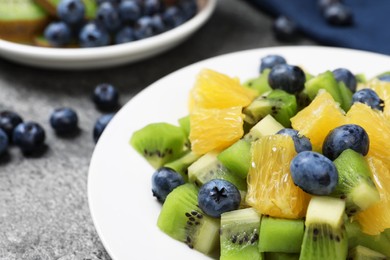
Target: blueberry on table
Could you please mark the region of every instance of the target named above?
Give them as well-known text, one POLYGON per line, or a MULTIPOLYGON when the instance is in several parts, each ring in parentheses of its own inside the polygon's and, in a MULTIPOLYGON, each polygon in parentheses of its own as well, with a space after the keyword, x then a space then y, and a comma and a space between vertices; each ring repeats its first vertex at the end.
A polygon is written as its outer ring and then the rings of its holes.
POLYGON ((332 25, 341 26, 347 26, 352 24, 353 22, 353 14, 351 10, 346 6, 340 3, 335 3, 326 7, 323 12, 324 17, 327 22, 332 25))
POLYGON ((74 110, 70 108, 65 107, 63 108, 58 108, 54 110, 50 117, 50 124, 52 127, 56 132, 58 134, 62 135, 75 133, 78 129, 78 118, 77 114, 74 110))
POLYGON ((279 55, 268 55, 262 58, 261 59, 260 69, 259 70, 261 74, 265 69, 271 69, 276 65, 281 64, 285 64, 287 63, 284 57, 283 57, 279 55))
POLYGON ((272 29, 274 34, 276 38, 277 39, 281 41, 294 41, 298 35, 298 29, 294 21, 284 16, 279 16, 274 20, 272 29))
POLYGON ((291 94, 295 94, 303 90, 305 81, 306 80, 305 75, 303 71, 300 67, 287 64, 278 64, 273 67, 268 77, 268 82, 272 89, 281 89, 291 94))
POLYGON ((241 196, 239 191, 236 186, 229 182, 225 180, 219 179, 214 179, 202 185, 199 191, 198 198, 198 204, 204 213, 212 217, 220 217, 222 213, 238 209, 241 200, 241 196))
POLYGON ((299 153, 305 151, 311 151, 312 149, 312 145, 310 141, 306 136, 301 135, 300 136, 298 131, 294 129, 289 128, 285 128, 280 130, 275 134, 287 135, 292 137, 294 144, 296 152, 299 153))
POLYGON ((4 154, 7 150, 9 143, 9 139, 7 134, 4 130, 0 128, 0 156, 4 154))
POLYGON ((361 126, 353 124, 347 124, 335 128, 329 132, 325 139, 323 144, 322 151, 323 155, 327 157, 331 160, 336 159, 343 151, 347 149, 351 149, 358 153, 362 154, 364 156, 368 153, 369 147, 369 138, 367 133, 361 126))
POLYGON ((152 178, 152 188, 153 196, 155 196, 158 200, 159 201, 163 203, 170 192, 177 187, 183 184, 184 184, 184 180, 182 176, 178 173, 171 169, 169 168, 163 167, 158 169, 153 173, 152 178))
POLYGON ((57 10, 57 14, 60 19, 64 22, 68 24, 73 25, 81 23, 84 19, 85 13, 85 7, 84 3, 80 0, 62 0, 58 3, 57 10))
POLYGON ((107 31, 103 28, 95 23, 90 22, 92 23, 88 23, 82 27, 79 33, 79 43, 81 47, 94 47, 105 46, 109 44, 110 42, 110 37, 107 31))
POLYGON ((373 109, 383 111, 384 107, 384 101, 380 99, 380 98, 374 90, 366 88, 367 89, 362 89, 354 93, 352 97, 352 101, 353 103, 358 102, 363 103, 369 106, 373 109))
POLYGON ((356 92, 357 82, 355 75, 352 72, 347 69, 343 68, 339 68, 332 71, 332 72, 336 80, 340 82, 340 81, 344 83, 354 94, 355 90, 356 92))
POLYGON ((111 32, 113 32, 119 29, 121 25, 121 21, 120 16, 118 10, 112 3, 108 2, 103 2, 98 8, 96 15, 96 19, 99 23, 102 26, 107 30, 111 32))
POLYGON ((137 21, 141 16, 142 13, 140 4, 133 0, 125 0, 121 1, 118 7, 119 16, 122 22, 127 23, 133 23, 137 21))
POLYGON ((104 111, 112 111, 116 110, 119 106, 119 94, 117 89, 111 84, 106 83, 102 83, 102 84, 97 85, 94 90, 92 97, 93 101, 98 108, 104 111))
POLYGON ((93 138, 95 142, 96 143, 100 137, 106 127, 111 120, 113 118, 114 114, 108 114, 104 115, 101 115, 103 116, 99 117, 94 126, 93 131, 93 138))
POLYGON ((290 166, 290 170, 292 178, 295 184, 307 193, 315 195, 328 195, 333 192, 338 182, 338 172, 333 162, 321 154, 316 152, 310 151, 304 151, 296 155, 291 162, 290 166))
POLYGON ((58 47, 64 46, 70 43, 72 39, 72 32, 70 27, 67 23, 60 21, 58 22, 53 22, 48 25, 45 29, 44 32, 44 36, 51 46, 58 47))
POLYGON ((31 122, 24 122, 17 125, 13 132, 13 143, 21 149, 24 153, 28 154, 33 153, 40 150, 44 146, 45 136, 45 132, 41 125, 35 122, 29 121, 31 122))
POLYGON ((9 141, 12 141, 12 135, 15 127, 19 124, 23 122, 23 120, 20 115, 12 111, 5 110, 0 112, 0 129, 1 129, 7 134, 9 141))

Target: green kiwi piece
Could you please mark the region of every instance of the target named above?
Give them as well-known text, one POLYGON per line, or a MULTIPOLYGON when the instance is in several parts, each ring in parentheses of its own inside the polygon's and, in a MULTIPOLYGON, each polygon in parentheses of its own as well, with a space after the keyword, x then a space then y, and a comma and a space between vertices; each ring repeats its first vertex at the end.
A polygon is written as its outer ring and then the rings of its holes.
POLYGON ((188 174, 189 182, 194 183, 199 187, 209 181, 213 179, 223 179, 230 182, 235 185, 238 189, 245 192, 247 187, 246 180, 242 178, 237 174, 229 170, 217 159, 218 153, 214 152, 209 152, 202 156, 196 161, 188 167, 188 174))
POLYGON ((165 233, 176 240, 186 243, 189 247, 199 251, 207 255, 214 255, 219 248, 219 229, 220 227, 219 220, 209 217, 203 213, 201 209, 197 206, 198 202, 198 189, 192 184, 187 183, 176 188, 168 195, 163 205, 156 225, 165 233))
POLYGON ((385 260, 387 259, 386 256, 380 253, 363 246, 359 245, 349 251, 347 260, 385 260))
POLYGON ((349 110, 352 104, 352 98, 353 94, 351 90, 346 86, 344 82, 340 81, 341 82, 338 82, 340 94, 342 99, 342 103, 340 105, 342 109, 346 112, 349 110))
POLYGON ((253 125, 260 121, 261 119, 270 114, 279 122, 286 127, 290 127, 291 125, 290 118, 297 113, 297 103, 295 95, 290 94, 284 91, 279 89, 275 89, 265 93, 258 97, 250 104, 246 108, 242 109, 245 116, 244 120, 253 125))
POLYGON ((182 156, 186 150, 186 146, 187 138, 184 132, 180 127, 167 123, 152 123, 133 133, 130 142, 134 149, 141 155, 156 169, 182 156))
POLYGON ((230 146, 220 153, 217 157, 219 161, 221 161, 224 166, 244 179, 246 178, 248 173, 251 160, 251 151, 250 153, 251 144, 245 140, 241 139, 236 142, 230 146))
POLYGON ((252 208, 246 208, 223 213, 221 217, 220 242, 221 252, 220 260, 225 260, 248 259, 258 260, 262 259, 262 255, 258 250, 259 233, 261 216, 252 208))
POLYGON ((188 115, 178 119, 179 126, 182 128, 185 133, 187 137, 189 137, 190 131, 190 116, 188 115))
POLYGON ((272 252, 295 253, 299 253, 301 249, 301 245, 303 240, 304 230, 304 221, 299 219, 285 219, 263 216, 262 219, 260 229, 260 235, 259 252, 272 252))
MULTIPOLYGON (((57 16, 57 7, 59 3, 62 0, 33 0, 44 9, 52 16, 57 16)), ((82 0, 85 6, 85 17, 88 19, 94 19, 96 16, 97 7, 96 0, 82 0)))
POLYGON ((299 254, 288 253, 276 252, 268 252, 264 253, 265 257, 265 260, 299 260, 299 254))
POLYGON ((186 182, 188 181, 188 167, 194 162, 199 159, 200 155, 198 155, 194 153, 191 151, 188 152, 181 157, 175 160, 164 165, 164 167, 166 167, 172 169, 177 172, 183 177, 186 182))
POLYGON ((305 222, 305 230, 300 255, 300 260, 321 260, 325 259, 340 260, 345 260, 347 256, 348 246, 348 241, 347 234, 345 230, 344 221, 345 201, 335 198, 324 196, 313 196, 310 201, 307 211, 305 222))
POLYGON ((328 71, 326 71, 307 81, 306 80, 304 91, 309 97, 312 101, 314 99, 320 89, 324 89, 332 96, 334 100, 340 104, 342 104, 343 101, 340 92, 338 83, 334 77, 332 72, 328 71))
POLYGON ((355 74, 355 76, 357 83, 363 83, 367 82, 367 80, 366 75, 362 73, 357 73, 359 74, 355 74))
POLYGON ((270 69, 265 69, 258 77, 247 80, 243 85, 249 88, 256 90, 258 93, 258 95, 260 95, 264 93, 272 90, 268 83, 268 76, 270 72, 270 69))
POLYGON ((284 126, 280 123, 271 115, 267 115, 252 127, 248 133, 243 137, 244 140, 249 141, 249 142, 258 140, 260 137, 270 135, 276 134, 278 131, 284 128, 284 126))
POLYGON ((351 149, 347 149, 340 154, 334 161, 336 167, 339 175, 338 183, 332 195, 333 196, 346 200, 346 213, 350 216, 369 207, 380 200, 380 196, 375 185, 371 179, 371 173, 367 162, 363 155, 360 154, 351 149))

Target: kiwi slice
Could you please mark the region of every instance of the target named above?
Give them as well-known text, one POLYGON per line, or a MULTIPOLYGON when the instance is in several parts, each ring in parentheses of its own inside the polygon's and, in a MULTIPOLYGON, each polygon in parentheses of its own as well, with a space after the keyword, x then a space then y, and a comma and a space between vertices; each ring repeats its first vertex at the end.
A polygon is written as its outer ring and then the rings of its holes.
POLYGON ((363 246, 359 245, 358 246, 349 251, 347 260, 385 260, 387 259, 386 256, 380 253, 363 246))
POLYGON ((353 94, 351 90, 344 84, 345 83, 341 81, 339 82, 338 82, 340 94, 342 99, 342 103, 340 105, 342 109, 346 112, 349 110, 352 104, 352 98, 353 94))
POLYGON ((133 133, 130 143, 139 154, 140 154, 156 169, 182 156, 186 150, 186 146, 187 138, 184 132, 180 127, 167 123, 152 123, 133 133))
POLYGON ((299 254, 286 253, 278 252, 266 252, 265 254, 264 252, 265 258, 267 260, 299 260, 299 254))
POLYGON ((323 196, 313 196, 310 200, 306 216, 305 225, 305 230, 300 255, 300 260, 321 260, 325 259, 340 260, 345 260, 347 256, 348 244, 348 240, 345 229, 344 222, 345 201, 335 198, 323 196))
POLYGON ((261 216, 252 208, 246 208, 223 213, 221 216, 220 243, 221 249, 221 253, 220 260, 247 259, 259 260, 263 258, 258 250, 259 233, 261 216))
POLYGON ((191 151, 188 152, 181 157, 175 160, 164 165, 164 167, 166 167, 172 169, 177 172, 183 177, 186 182, 188 181, 188 167, 194 162, 199 159, 200 155, 196 154, 191 151))
POLYGON ((332 72, 330 71, 326 71, 307 81, 306 80, 304 91, 309 97, 312 101, 314 99, 320 89, 325 89, 333 98, 333 99, 341 105, 343 102, 340 92, 338 83, 334 77, 332 72))
POLYGON ((278 131, 284 128, 284 126, 280 123, 271 115, 267 115, 256 124, 250 130, 243 138, 244 140, 249 141, 255 141, 259 139, 260 137, 270 135, 276 134, 278 131))
POLYGON ((259 252, 273 252, 296 253, 300 253, 304 232, 304 221, 297 219, 285 219, 263 216, 261 223, 260 230, 260 235, 259 252))
POLYGON ((218 153, 214 152, 209 152, 204 155, 188 167, 188 174, 189 182, 193 183, 199 187, 205 183, 213 179, 223 179, 228 181, 235 185, 240 191, 246 191, 247 186, 246 184, 246 180, 240 177, 240 176, 226 168, 217 158, 218 153))
POLYGON ((249 88, 256 90, 258 93, 258 95, 260 95, 264 93, 272 90, 272 89, 269 85, 268 80, 268 76, 271 70, 269 69, 265 69, 258 77, 247 80, 243 85, 249 88))
POLYGON ((284 91, 279 89, 275 89, 265 93, 258 97, 250 104, 246 108, 242 109, 245 116, 244 120, 250 124, 254 125, 267 115, 271 115, 286 128, 291 126, 290 118, 297 113, 297 103, 295 95, 290 94, 284 91))
POLYGON ((19 42, 31 42, 34 36, 42 32, 42 31, 49 21, 49 17, 47 13, 39 6, 32 0, 0 0, 0 39, 19 42))
POLYGON ((380 196, 370 176, 371 176, 370 169, 363 155, 360 154, 351 149, 347 149, 340 154, 334 161, 334 162, 339 174, 338 183, 332 196, 346 200, 346 213, 350 216, 369 207, 380 200, 380 196))
POLYGON ((186 116, 185 116, 181 118, 179 118, 178 122, 180 127, 181 127, 186 134, 187 137, 189 137, 190 131, 190 116, 188 115, 186 116))
MULTIPOLYGON (((45 10, 52 16, 57 16, 57 7, 59 3, 62 0, 31 0, 34 1, 45 10)), ((94 19, 96 15, 97 7, 96 0, 82 0, 85 6, 85 17, 88 19, 94 19)))
POLYGON ((176 188, 168 195, 163 205, 156 225, 165 233, 176 240, 186 243, 189 247, 208 255, 214 255, 219 248, 219 231, 220 225, 218 220, 209 217, 203 213, 201 209, 197 206, 198 202, 198 188, 192 184, 188 183, 176 188))

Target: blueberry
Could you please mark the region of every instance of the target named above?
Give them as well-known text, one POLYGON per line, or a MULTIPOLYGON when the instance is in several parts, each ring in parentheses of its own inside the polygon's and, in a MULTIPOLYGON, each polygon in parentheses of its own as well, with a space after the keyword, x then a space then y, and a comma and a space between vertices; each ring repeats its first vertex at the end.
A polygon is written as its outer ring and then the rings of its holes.
POLYGON ((356 92, 357 82, 355 75, 347 69, 343 68, 340 68, 333 70, 333 72, 332 72, 334 76, 337 81, 342 81, 352 92, 356 92))
POLYGON ((353 124, 346 124, 333 129, 328 134, 325 139, 323 144, 322 151, 323 155, 327 157, 331 160, 336 159, 343 151, 347 149, 351 149, 365 156, 368 152, 369 148, 369 138, 367 133, 361 126, 353 124))
POLYGON ((166 30, 165 25, 162 19, 161 15, 155 15, 151 17, 152 21, 151 20, 153 30, 155 34, 158 34, 164 32, 166 30))
POLYGON ((390 82, 390 74, 383 74, 385 75, 378 76, 378 78, 381 82, 382 81, 390 82))
POLYGON ((194 0, 183 0, 178 3, 179 8, 182 10, 184 19, 187 20, 188 20, 195 16, 198 10, 197 2, 194 0))
POLYGON ((145 0, 144 3, 144 15, 151 16, 155 14, 160 12, 162 7, 160 0, 145 0))
POLYGON ((106 114, 99 117, 94 126, 93 133, 93 138, 95 142, 96 143, 100 137, 106 127, 111 120, 113 118, 114 114, 106 114))
POLYGON ((12 135, 15 127, 19 124, 23 122, 23 120, 20 115, 14 112, 6 110, 0 112, 0 129, 2 129, 7 135, 10 142, 12 139, 12 135))
POLYGON ((287 63, 284 57, 283 57, 279 55, 268 55, 262 58, 261 59, 260 70, 259 70, 261 74, 265 69, 271 69, 276 65, 281 64, 285 64, 287 63))
POLYGON ((312 145, 310 141, 306 136, 300 135, 299 134, 297 130, 289 128, 285 128, 280 130, 276 133, 278 134, 291 136, 294 142, 295 149, 297 153, 299 153, 305 151, 311 151, 312 149, 312 145))
POLYGON ((358 102, 363 103, 371 107, 371 108, 383 111, 384 107, 384 101, 380 99, 380 98, 375 91, 371 89, 366 88, 358 91, 354 93, 352 97, 352 101, 353 103, 358 102))
POLYGON ((103 28, 94 23, 87 23, 86 25, 81 28, 79 35, 79 42, 81 47, 96 47, 108 45, 110 42, 110 38, 108 32, 103 28))
POLYGON ((176 27, 184 23, 185 21, 183 13, 178 7, 174 6, 169 6, 164 12, 162 16, 164 22, 167 28, 171 29, 176 27))
POLYGON ((124 26, 116 33, 115 38, 115 43, 118 44, 124 43, 131 42, 135 40, 133 28, 129 26, 124 26))
POLYGON ((96 0, 97 6, 99 6, 104 3, 106 2, 110 2, 112 5, 117 6, 121 3, 121 0, 96 0))
POLYGON ((136 1, 132 0, 123 0, 119 5, 118 10, 120 18, 122 22, 129 23, 133 23, 137 21, 141 16, 141 8, 139 4, 136 1))
POLYGON ((351 10, 346 6, 340 3, 335 3, 326 7, 323 12, 324 17, 327 22, 332 25, 340 26, 344 26, 351 25, 353 22, 353 15, 351 10))
POLYGON ((50 123, 52 127, 56 132, 56 133, 61 135, 64 134, 70 134, 76 132, 78 129, 78 118, 77 114, 73 109, 64 107, 65 108, 58 108, 54 110, 50 117, 50 123))
POLYGON ((9 139, 7 134, 4 130, 0 128, 0 156, 4 154, 7 150, 9 143, 9 139))
POLYGON ((148 16, 142 16, 137 22, 134 31, 134 35, 137 40, 139 40, 147 38, 152 36, 155 34, 155 30, 154 30, 152 18, 148 16))
POLYGON ((85 7, 84 3, 80 0, 61 0, 58 5, 57 8, 57 14, 59 18, 63 21, 68 24, 73 25, 81 23, 84 19, 85 13, 85 7))
POLYGON ((51 46, 60 47, 66 45, 70 43, 72 38, 72 34, 70 26, 64 22, 60 21, 61 22, 53 22, 48 25, 45 29, 44 32, 44 36, 51 46))
POLYGON ((41 125, 35 122, 29 121, 31 122, 24 122, 17 125, 13 132, 13 143, 19 147, 24 153, 33 153, 39 150, 43 147, 45 139, 45 132, 41 125))
POLYGON ((96 14, 96 20, 107 30, 111 32, 117 31, 120 27, 121 25, 121 21, 118 10, 112 3, 108 2, 103 2, 99 7, 96 14))
POLYGON ((298 29, 294 21, 284 16, 280 16, 274 20, 272 29, 274 34, 276 38, 277 39, 281 41, 293 41, 297 38, 298 34, 298 29))
POLYGON ((98 108, 104 111, 113 111, 119 107, 119 95, 118 90, 112 85, 107 83, 104 83, 97 85, 94 90, 93 95, 92 97, 95 104, 98 108))
POLYGON ((268 82, 270 86, 274 89, 281 89, 289 93, 294 94, 299 92, 303 90, 305 81, 305 75, 303 71, 300 67, 286 64, 278 64, 273 67, 268 77, 268 82))
POLYGON ((338 182, 338 173, 336 168, 332 161, 331 161, 320 153, 309 151, 304 151, 296 155, 291 162, 290 166, 290 170, 292 178, 295 184, 307 193, 315 195, 328 195, 333 192, 338 182))
POLYGON ((198 200, 198 204, 202 211, 208 215, 212 217, 219 217, 222 213, 238 209, 241 200, 241 196, 239 190, 231 183, 225 180, 219 179, 213 179, 202 186, 199 191, 198 200))
POLYGON ((152 176, 152 188, 153 196, 155 196, 158 200, 159 201, 163 203, 170 192, 177 187, 183 184, 184 184, 184 180, 182 176, 178 173, 173 170, 168 168, 163 167, 156 170, 152 176))

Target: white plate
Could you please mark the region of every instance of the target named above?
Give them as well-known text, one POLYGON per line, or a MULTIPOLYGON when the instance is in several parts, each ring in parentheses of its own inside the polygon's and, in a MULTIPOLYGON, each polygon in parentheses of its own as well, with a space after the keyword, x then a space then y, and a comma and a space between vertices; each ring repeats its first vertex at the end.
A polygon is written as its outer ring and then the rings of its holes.
POLYGON ((206 22, 214 11, 217 0, 198 0, 201 8, 197 15, 182 25, 159 35, 142 40, 123 44, 92 48, 50 48, 30 46, 6 41, 0 39, 0 56, 21 63, 38 67, 62 69, 85 69, 104 68, 133 62, 153 56, 172 48, 182 42, 190 36, 206 22))
POLYGON ((286 47, 282 48, 269 48, 245 51, 221 56, 203 61, 184 68, 165 77, 144 90, 127 103, 115 116, 102 135, 93 154, 89 170, 88 188, 89 204, 93 220, 98 233, 106 249, 114 260, 143 259, 147 260, 154 259, 183 259, 190 260, 209 259, 208 257, 188 248, 185 244, 172 239, 157 229, 156 222, 161 207, 152 196, 150 180, 153 169, 127 144, 133 132, 149 123, 165 121, 176 124, 177 119, 187 114, 186 104, 189 91, 193 84, 196 74, 203 68, 210 68, 232 76, 238 76, 242 80, 257 76, 260 58, 268 54, 279 54, 284 56, 290 64, 300 65, 313 74, 340 67, 345 67, 356 73, 364 73, 369 77, 390 69, 390 57, 366 52, 335 48, 313 47, 286 47))

